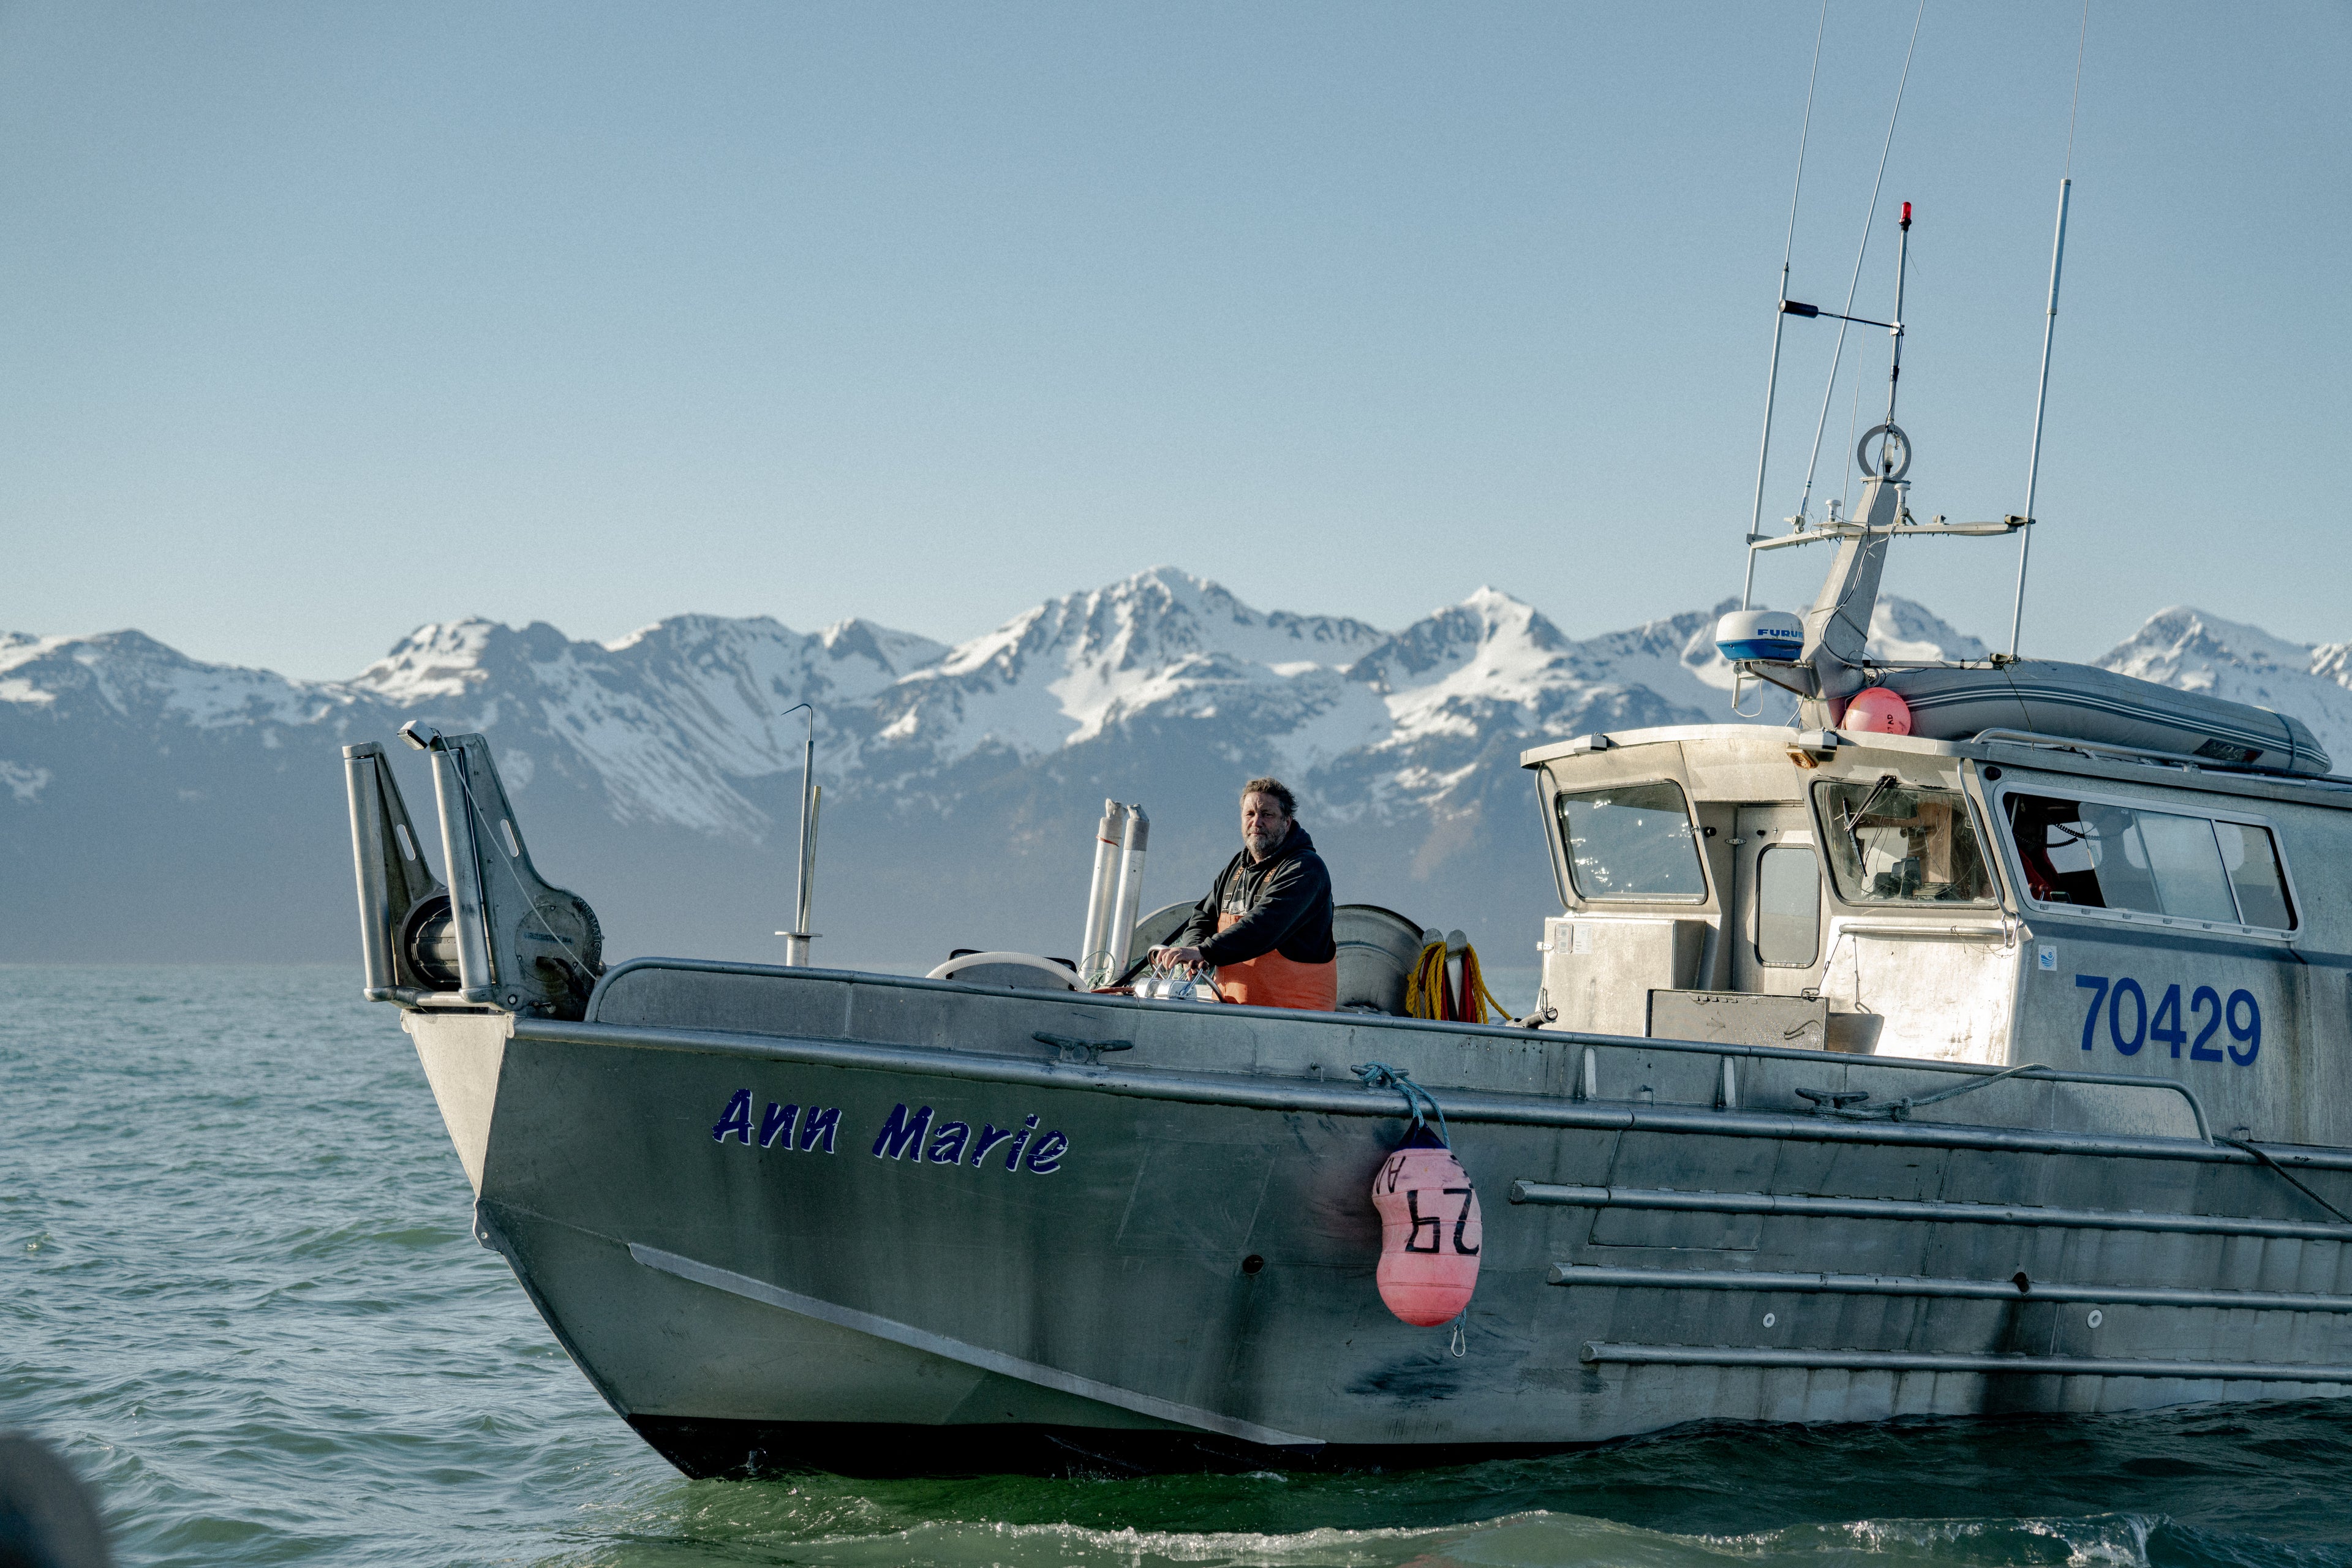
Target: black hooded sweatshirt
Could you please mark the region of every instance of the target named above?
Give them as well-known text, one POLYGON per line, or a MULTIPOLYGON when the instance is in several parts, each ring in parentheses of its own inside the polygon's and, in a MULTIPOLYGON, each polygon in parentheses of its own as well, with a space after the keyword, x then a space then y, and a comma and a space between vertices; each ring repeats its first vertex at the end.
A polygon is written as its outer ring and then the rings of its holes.
POLYGON ((1243 963, 1277 950, 1284 958, 1301 963, 1325 963, 1337 958, 1332 929, 1334 910, 1329 876, 1307 831, 1294 821, 1283 843, 1266 859, 1253 862, 1246 848, 1234 858, 1181 929, 1168 940, 1167 946, 1198 946, 1206 963, 1217 965, 1243 963), (1217 929, 1221 911, 1240 917, 1222 933, 1217 929))

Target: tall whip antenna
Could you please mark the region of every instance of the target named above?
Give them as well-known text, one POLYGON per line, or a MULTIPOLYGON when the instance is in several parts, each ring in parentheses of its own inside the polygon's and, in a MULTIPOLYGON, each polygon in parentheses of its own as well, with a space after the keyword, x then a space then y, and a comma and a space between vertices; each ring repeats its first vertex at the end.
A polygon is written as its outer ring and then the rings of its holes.
POLYGON ((823 789, 814 780, 814 705, 805 701, 785 710, 783 716, 805 710, 808 715, 803 757, 803 773, 796 878, 794 930, 773 933, 785 939, 785 963, 789 966, 807 966, 811 962, 814 933, 811 929, 814 851, 823 789))
POLYGON ((2031 531, 2037 487, 2053 338, 2057 311, 2064 239, 2071 192, 2071 159, 2078 111, 2084 48, 2086 45, 2089 0, 2084 0, 2065 160, 2060 188, 2047 306, 2024 510, 2025 525, 2019 527, 2021 551, 2009 656, 2013 659, 2019 656, 2022 607, 2030 553, 2031 531))
MULTIPOLYGON (((1776 310, 1770 363, 1748 542, 1754 543, 1759 532, 1780 354, 1786 313, 1778 307, 1788 299, 1794 230, 1797 223, 1802 176, 1829 0, 1822 0, 1809 82, 1776 310)), ((1748 609, 1751 599, 1755 556, 1751 550, 1748 553, 1740 605, 1748 609)))
MULTIPOLYGON (((1924 18, 1925 0, 1920 0, 1895 98, 1865 220, 1853 273, 1843 310, 1849 319, 1853 310, 1884 174, 1896 125, 1921 24, 1924 18)), ((1814 440, 1798 513, 1801 518, 1806 515, 1844 340, 1849 321, 1842 319, 1831 371, 1814 440)))

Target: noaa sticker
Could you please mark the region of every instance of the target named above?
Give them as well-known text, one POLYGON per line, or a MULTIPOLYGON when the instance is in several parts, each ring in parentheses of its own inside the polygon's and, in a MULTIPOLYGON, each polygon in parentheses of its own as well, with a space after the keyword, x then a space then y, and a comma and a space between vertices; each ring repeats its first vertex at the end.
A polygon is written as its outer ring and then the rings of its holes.
POLYGON ((2057 967, 2057 951, 2053 944, 2039 946, 2037 957, 2038 966, 2040 970, 2054 972, 2057 967))

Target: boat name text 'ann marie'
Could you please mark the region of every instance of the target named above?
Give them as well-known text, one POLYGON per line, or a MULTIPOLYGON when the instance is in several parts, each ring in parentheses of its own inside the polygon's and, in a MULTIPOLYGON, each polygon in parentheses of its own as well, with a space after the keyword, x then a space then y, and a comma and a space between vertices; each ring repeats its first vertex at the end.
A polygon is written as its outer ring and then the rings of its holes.
MULTIPOLYGON (((874 1141, 871 1152, 879 1159, 908 1159, 916 1164, 966 1165, 981 1169, 1000 1151, 1002 1168, 1009 1173, 1023 1169, 1038 1175, 1054 1174, 1069 1148, 1069 1140, 1058 1129, 1037 1133, 1039 1116, 1031 1113, 1021 1126, 1004 1127, 935 1118, 933 1109, 926 1104, 912 1110, 903 1102, 894 1106, 874 1141)), ((755 1121, 751 1089, 736 1090, 710 1133, 722 1145, 731 1138, 745 1147, 834 1153, 842 1111, 837 1108, 802 1107, 796 1103, 768 1101, 755 1121)))

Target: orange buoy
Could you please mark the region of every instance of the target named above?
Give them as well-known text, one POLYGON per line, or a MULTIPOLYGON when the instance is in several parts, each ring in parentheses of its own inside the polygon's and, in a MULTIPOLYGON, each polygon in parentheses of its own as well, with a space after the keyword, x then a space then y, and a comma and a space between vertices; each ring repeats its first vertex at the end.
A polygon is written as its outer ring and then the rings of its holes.
POLYGON ((1400 1320, 1417 1326, 1439 1326, 1459 1316, 1470 1301, 1478 1274, 1483 1237, 1480 1209, 1473 1184, 1451 1150, 1424 1125, 1417 1122, 1406 1143, 1386 1157, 1373 1181, 1371 1198, 1381 1218, 1382 1242, 1376 1279, 1383 1301, 1400 1320))
POLYGON ((1882 687, 1873 687, 1857 693, 1849 702, 1839 727, 1849 731, 1907 735, 1912 732, 1912 716, 1907 701, 1897 693, 1882 687))

